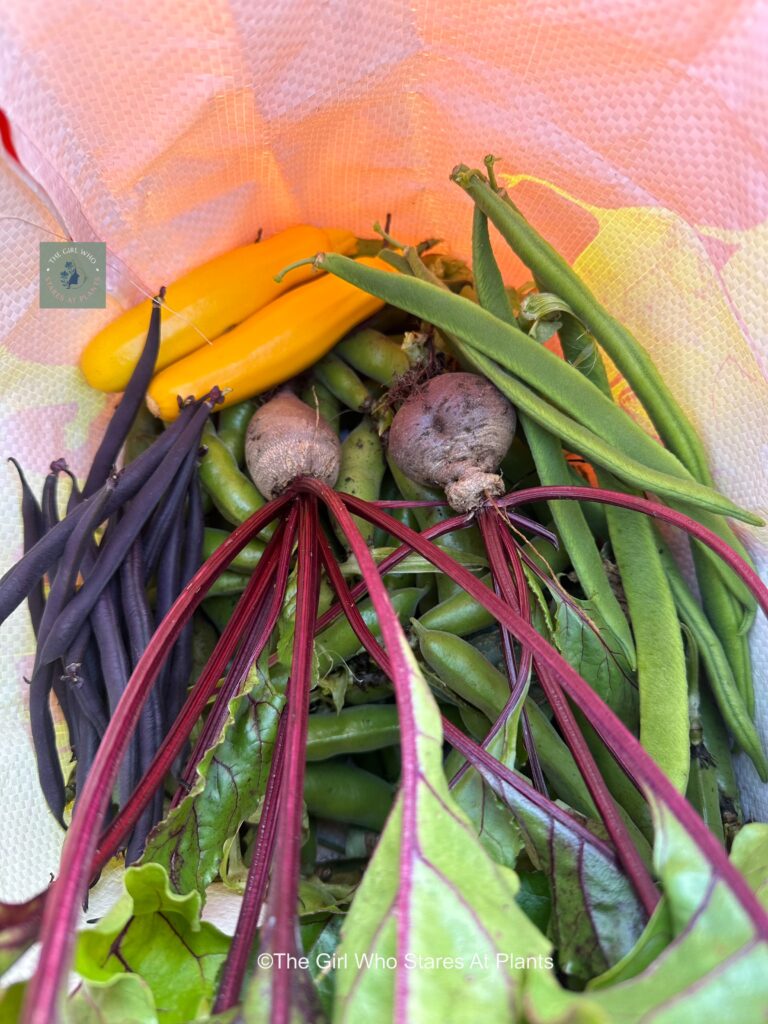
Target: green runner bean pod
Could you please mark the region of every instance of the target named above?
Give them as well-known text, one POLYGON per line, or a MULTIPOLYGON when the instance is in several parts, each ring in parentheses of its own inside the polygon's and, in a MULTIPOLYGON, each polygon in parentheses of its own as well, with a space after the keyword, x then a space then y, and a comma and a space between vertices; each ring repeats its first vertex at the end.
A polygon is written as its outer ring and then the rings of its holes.
POLYGON ((751 759, 762 781, 768 781, 768 765, 757 730, 749 715, 747 707, 736 684, 732 670, 718 637, 685 581, 673 556, 657 534, 656 541, 662 565, 681 619, 691 632, 698 646, 700 657, 706 669, 708 682, 724 721, 737 743, 751 759))
MULTIPOLYGON (((318 266, 388 301, 401 306, 460 339, 472 356, 480 355, 497 363, 529 384, 545 391, 579 423, 614 452, 613 459, 621 465, 627 462, 627 454, 645 471, 647 482, 639 485, 662 494, 659 484, 671 495, 691 505, 733 516, 758 526, 762 520, 736 506, 725 497, 695 481, 672 453, 664 449, 575 369, 518 329, 500 320, 472 302, 425 281, 364 266, 337 254, 325 253, 317 257, 318 266)), ((553 408, 550 402, 544 402, 545 407, 553 408)))
MULTIPOLYGON (((617 641, 625 668, 634 669, 636 660, 631 631, 610 584, 601 555, 580 505, 575 502, 550 502, 550 510, 561 541, 568 553, 586 599, 593 602, 607 628, 617 641)), ((487 216, 476 206, 473 221, 473 264, 477 294, 481 305, 493 314, 509 323, 514 322, 511 306, 491 247, 487 216)), ((570 474, 559 440, 522 412, 521 422, 542 485, 570 484, 570 474)))
POLYGON ((690 764, 690 753, 686 666, 680 626, 668 578, 659 559, 653 526, 647 518, 622 509, 615 509, 609 521, 611 545, 620 571, 635 639, 640 709, 640 742, 680 792, 685 792, 690 764))
POLYGON ((704 742, 704 731, 701 713, 699 678, 699 652, 695 640, 691 634, 686 645, 689 685, 689 703, 691 758, 691 769, 687 788, 686 797, 721 843, 725 842, 721 813, 716 769, 714 761, 704 742))
MULTIPOLYGON (((553 292, 566 302, 612 359, 643 405, 670 451, 674 452, 695 479, 708 487, 714 484, 702 443, 693 425, 675 399, 649 355, 629 331, 610 314, 568 264, 525 219, 506 193, 499 193, 480 173, 460 164, 451 176, 471 197, 477 205, 495 225, 515 252, 531 271, 542 289, 553 292)), ((727 523, 719 522, 717 531, 737 552, 749 561, 748 553, 727 523)), ((738 597, 752 615, 756 608, 754 598, 742 591, 738 597)))
POLYGON ((626 328, 611 316, 570 266, 531 226, 507 196, 503 196, 494 190, 482 174, 460 164, 451 176, 491 221, 522 261, 531 271, 542 289, 556 294, 567 303, 607 352, 646 408, 667 443, 693 475, 703 481, 708 474, 706 456, 695 430, 672 395, 649 355, 626 328))

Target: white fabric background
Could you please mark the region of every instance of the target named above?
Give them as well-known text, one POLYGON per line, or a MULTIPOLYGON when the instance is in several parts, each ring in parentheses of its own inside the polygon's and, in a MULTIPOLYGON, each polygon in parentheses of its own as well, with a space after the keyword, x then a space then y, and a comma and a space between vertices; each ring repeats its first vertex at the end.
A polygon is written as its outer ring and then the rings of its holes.
MULTIPOLYGON (((764 73, 768 7, 758 0, 722 4, 719 0, 527 0, 447 4, 418 0, 264 0, 118 0, 111 4, 10 0, 0 26, 0 104, 10 116, 19 153, 37 189, 6 164, 0 168, 0 396, 3 427, 0 456, 17 455, 39 488, 49 460, 64 454, 80 474, 108 413, 108 402, 83 388, 73 364, 86 338, 119 309, 217 252, 295 222, 342 226, 369 234, 372 222, 392 210, 394 233, 413 238, 437 234, 460 255, 468 255, 471 206, 447 177, 452 166, 496 152, 517 181, 515 197, 529 217, 579 268, 603 300, 636 330, 703 434, 722 490, 747 507, 768 514, 768 363, 765 222, 768 209, 768 79, 764 73), (40 311, 37 304, 37 244, 63 230, 76 240, 108 242, 111 296, 108 311, 40 311)), ((39 798, 24 713, 23 675, 33 646, 24 611, 0 630, 0 899, 24 899, 47 883, 62 839, 39 798)), ((0 467, 0 558, 8 565, 19 555, 21 536, 13 471, 0 467)), ((768 634, 762 620, 753 634, 760 727, 768 732, 768 634)), ((750 810, 768 817, 768 799, 748 766, 741 773, 750 810)), ((745 532, 764 575, 768 577, 768 545, 745 532)), ((522 271, 509 259, 504 266, 513 281, 522 271)))

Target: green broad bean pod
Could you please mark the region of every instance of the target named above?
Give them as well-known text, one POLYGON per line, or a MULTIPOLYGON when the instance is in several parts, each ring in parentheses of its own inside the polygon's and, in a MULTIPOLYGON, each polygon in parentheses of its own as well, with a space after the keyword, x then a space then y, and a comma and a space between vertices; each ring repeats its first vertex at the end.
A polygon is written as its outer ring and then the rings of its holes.
POLYGON ((219 633, 223 632, 233 613, 238 600, 239 600, 239 594, 230 596, 215 596, 206 598, 202 603, 201 608, 207 617, 219 633))
MULTIPOLYGON (((488 611, 463 590, 458 590, 422 614, 419 619, 420 625, 427 629, 444 631, 461 637, 465 637, 495 624, 495 619, 488 611)), ((492 583, 490 573, 479 577, 485 585, 490 587, 492 583)))
POLYGON ((242 466, 244 462, 245 442, 247 427, 257 408, 257 403, 251 400, 247 400, 222 410, 219 415, 217 432, 220 440, 230 452, 238 466, 242 466))
POLYGON ((218 639, 218 633, 213 624, 202 614, 198 612, 193 618, 192 641, 192 662, 191 681, 195 682, 203 670, 211 655, 218 639))
MULTIPOLYGON (((364 417, 360 424, 352 430, 342 443, 340 469, 335 489, 367 501, 378 500, 386 468, 382 443, 373 421, 368 417, 364 417)), ((367 544, 372 545, 375 532, 375 525, 354 516, 356 523, 367 544)), ((335 526, 336 534, 340 541, 346 545, 343 533, 335 526)))
POLYGON ((398 342, 375 330, 369 328, 355 332, 337 344, 333 351, 358 372, 382 385, 389 386, 399 377, 410 370, 409 359, 398 342))
MULTIPOLYGON (((248 575, 253 572, 260 560, 266 544, 256 539, 247 544, 230 563, 228 571, 248 575)), ((225 530, 206 527, 204 533, 202 555, 203 560, 207 560, 231 535, 225 530)))
MULTIPOLYGON (((339 617, 315 638, 315 649, 321 673, 327 673, 361 652, 362 648, 351 626, 344 617, 339 617)), ((424 593, 423 589, 411 587, 390 591, 390 600, 401 622, 408 622, 413 616, 417 606, 424 593)), ((357 605, 365 623, 378 640, 381 635, 378 620, 370 598, 357 605)))
POLYGON ((509 697, 510 688, 508 679, 500 672, 469 642, 451 633, 426 628, 417 620, 412 620, 411 624, 419 646, 420 653, 429 667, 449 689, 483 713, 488 720, 494 721, 509 697))
POLYGON ((245 589, 248 583, 248 577, 242 573, 225 571, 219 575, 207 592, 210 598, 216 597, 240 595, 245 589))
POLYGON ((388 681, 370 683, 353 683, 349 685, 344 695, 344 705, 353 705, 368 704, 389 699, 394 695, 392 684, 388 681))
POLYGON ((371 407, 373 396, 353 368, 332 352, 315 364, 313 374, 324 386, 343 406, 356 412, 365 412, 371 407))
POLYGON ((301 393, 301 400, 311 408, 317 410, 320 416, 336 430, 338 429, 338 420, 341 410, 341 404, 333 394, 319 381, 311 379, 301 393))
POLYGON ((265 505, 265 500, 250 479, 240 470, 234 457, 229 449, 220 439, 212 423, 208 420, 203 431, 202 441, 207 449, 200 462, 199 475, 203 487, 210 496, 215 506, 223 518, 234 525, 239 525, 265 505))
POLYGON ((318 713, 309 715, 306 755, 307 762, 322 761, 338 756, 364 753, 400 743, 399 719, 396 706, 385 704, 347 706, 337 713, 318 713))
MULTIPOLYGON (((387 514, 392 516, 395 520, 417 531, 420 527, 415 515, 415 510, 411 508, 392 508, 387 510, 387 514)), ((388 500, 401 500, 402 496, 397 487, 391 473, 387 472, 383 481, 381 491, 381 498, 388 500)), ((383 528, 376 526, 373 543, 374 547, 398 546, 399 542, 383 528)))
MULTIPOLYGON (((419 623, 427 628, 441 630, 465 637, 495 624, 496 620, 491 614, 462 589, 451 590, 447 597, 427 610, 419 616, 419 623)), ((569 563, 568 557, 563 547, 556 548, 544 538, 536 538, 524 545, 524 550, 539 566, 545 573, 555 576, 566 569, 569 563)), ((489 573, 479 577, 485 585, 491 587, 492 581, 489 573)))
POLYGON ((393 787, 383 779, 350 763, 329 761, 307 764, 304 783, 304 798, 309 814, 313 816, 381 832, 393 802, 393 787))

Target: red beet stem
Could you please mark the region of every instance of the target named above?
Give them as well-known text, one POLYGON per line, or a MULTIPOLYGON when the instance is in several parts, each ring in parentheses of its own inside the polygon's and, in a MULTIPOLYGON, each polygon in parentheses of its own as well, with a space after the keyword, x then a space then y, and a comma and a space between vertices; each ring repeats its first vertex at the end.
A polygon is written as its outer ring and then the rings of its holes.
MULTIPOLYGON (((555 717, 609 835, 624 869, 648 915, 652 913, 659 900, 659 894, 631 838, 579 729, 573 713, 558 684, 557 675, 534 656, 537 673, 555 717)), ((506 603, 517 611, 519 604, 518 592, 504 559, 503 541, 498 532, 505 528, 494 513, 491 519, 488 510, 483 510, 477 515, 489 555, 494 578, 506 603)), ((518 610, 529 626, 529 619, 522 608, 518 610)), ((523 647, 530 653, 531 648, 523 647)))
POLYGON ((229 713, 229 704, 244 682, 251 667, 260 657, 268 642, 279 616, 285 594, 296 532, 297 508, 291 508, 286 519, 270 540, 256 569, 257 573, 265 562, 269 575, 259 595, 262 600, 257 612, 251 619, 244 638, 216 696, 199 737, 184 769, 172 806, 180 802, 189 786, 193 784, 199 764, 205 753, 220 734, 229 713))
POLYGON ((314 633, 319 595, 320 565, 318 542, 320 531, 316 498, 308 494, 299 497, 299 519, 297 560, 298 574, 291 670, 287 691, 287 701, 283 716, 285 720, 285 765, 281 779, 272 877, 269 889, 266 920, 261 932, 260 945, 261 952, 281 956, 271 973, 270 1024, 289 1024, 294 1017, 294 996, 302 1000, 309 977, 295 976, 300 969, 291 967, 283 961, 283 956, 299 958, 302 954, 298 924, 298 907, 307 731, 314 651, 314 633))
POLYGON ((277 829, 277 815, 284 763, 286 717, 281 714, 274 746, 271 764, 242 902, 235 931, 223 970, 219 989, 213 1008, 213 1014, 225 1012, 239 1001, 243 983, 256 933, 260 911, 265 898, 277 829))
POLYGON ((78 911, 86 893, 100 830, 120 765, 153 683, 173 644, 214 581, 252 537, 277 517, 289 499, 282 496, 267 505, 235 530, 198 571, 182 592, 156 631, 151 642, 138 662, 101 742, 73 817, 63 848, 59 874, 48 892, 41 930, 42 945, 37 969, 28 986, 21 1015, 22 1024, 54 1024, 59 1018, 60 1005, 72 956, 78 911))
MULTIPOLYGON (((489 611, 523 643, 530 645, 537 659, 552 671, 566 693, 587 716, 614 756, 622 755, 632 766, 633 775, 658 799, 666 804, 722 879, 727 883, 751 920, 759 937, 768 940, 768 916, 740 872, 731 864, 724 850, 685 799, 673 786, 632 734, 572 667, 517 613, 461 565, 415 531, 351 496, 345 495, 343 501, 349 512, 385 528, 451 578, 489 611)), ((714 533, 682 514, 648 501, 620 493, 587 488, 552 488, 531 489, 502 499, 498 504, 513 503, 524 493, 524 501, 549 500, 561 497, 586 500, 596 500, 649 513, 688 530, 719 554, 741 577, 763 607, 768 610, 768 590, 753 570, 714 533)))

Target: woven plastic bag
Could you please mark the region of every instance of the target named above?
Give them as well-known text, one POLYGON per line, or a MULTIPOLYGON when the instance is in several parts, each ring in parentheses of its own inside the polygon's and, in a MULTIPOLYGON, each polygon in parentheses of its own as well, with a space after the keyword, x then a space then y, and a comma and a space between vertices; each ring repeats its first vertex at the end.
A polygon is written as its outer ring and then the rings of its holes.
MULTIPOLYGON (((636 332, 704 437, 720 488, 737 502, 768 517, 768 288, 765 239, 768 201, 768 78, 764 75, 768 8, 761 0, 724 4, 718 0, 564 0, 436 4, 421 0, 262 0, 119 0, 109 5, 10 0, 0 27, 0 104, 9 116, 26 177, 11 160, 0 166, 0 396, 3 428, 0 455, 18 457, 38 489, 51 458, 63 456, 82 475, 112 403, 85 388, 74 365, 85 340, 120 309, 215 254, 296 222, 347 227, 368 235, 373 221, 391 210, 397 236, 441 236, 457 255, 469 256, 471 203, 447 178, 452 166, 494 152, 521 209, 576 267, 607 306, 636 332), (38 242, 62 238, 107 241, 109 297, 107 311, 39 309, 38 242)), ((2 626, 0 654, 0 899, 24 899, 46 885, 57 864, 62 836, 39 796, 25 712, 25 683, 34 647, 25 609, 2 626)), ((19 556, 21 541, 17 487, 9 466, 0 487, 0 559, 9 564, 19 556)), ((759 621, 753 635, 758 714, 764 736, 768 730, 768 629, 759 621)), ((748 765, 739 766, 747 811, 768 818, 768 795, 748 765)), ((768 540, 740 527, 764 577, 768 577, 768 540)), ((512 282, 523 280, 523 270, 508 259, 504 268, 512 282)))

